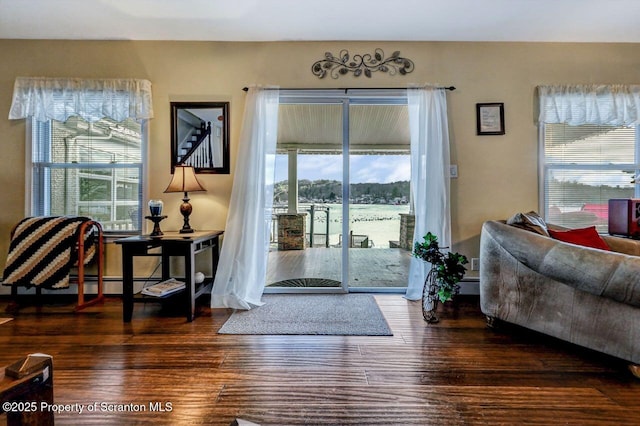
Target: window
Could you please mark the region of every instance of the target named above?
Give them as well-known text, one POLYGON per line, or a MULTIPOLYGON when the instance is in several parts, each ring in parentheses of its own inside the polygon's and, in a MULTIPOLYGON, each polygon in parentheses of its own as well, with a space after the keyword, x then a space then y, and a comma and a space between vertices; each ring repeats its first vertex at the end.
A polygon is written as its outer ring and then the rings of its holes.
POLYGON ((63 122, 52 119, 45 121, 31 120, 32 161, 31 176, 32 197, 31 202, 31 215, 72 215, 87 216, 100 222, 106 232, 140 231, 141 227, 143 168, 142 162, 145 137, 142 123, 129 118, 119 122, 105 117, 92 123, 74 115, 63 122))
POLYGON ((572 126, 567 124, 543 124, 541 128, 541 147, 542 157, 541 182, 544 214, 548 222, 573 228, 595 225, 600 233, 608 232, 608 200, 612 198, 632 198, 638 196, 638 185, 632 183, 633 178, 640 170, 640 145, 638 138, 638 126, 605 125, 585 124, 572 126))
POLYGON ((28 77, 16 77, 9 119, 29 119, 27 127, 27 155, 26 178, 29 187, 27 215, 82 215, 99 221, 106 232, 140 231, 141 227, 144 166, 143 159, 146 152, 146 122, 153 117, 151 81, 138 79, 95 79, 28 77))

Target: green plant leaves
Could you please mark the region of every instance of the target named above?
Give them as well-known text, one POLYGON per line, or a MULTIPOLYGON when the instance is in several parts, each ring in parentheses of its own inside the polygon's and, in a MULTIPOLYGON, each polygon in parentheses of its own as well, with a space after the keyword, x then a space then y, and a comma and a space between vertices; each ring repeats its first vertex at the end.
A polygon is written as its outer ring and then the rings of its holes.
POLYGON ((429 232, 423 238, 423 242, 415 242, 413 255, 431 264, 432 270, 435 270, 436 281, 438 285, 438 289, 437 293, 439 300, 443 303, 452 299, 458 292, 459 288, 458 283, 462 280, 466 271, 465 265, 468 263, 467 257, 459 253, 448 252, 444 252, 440 249, 437 236, 429 232))

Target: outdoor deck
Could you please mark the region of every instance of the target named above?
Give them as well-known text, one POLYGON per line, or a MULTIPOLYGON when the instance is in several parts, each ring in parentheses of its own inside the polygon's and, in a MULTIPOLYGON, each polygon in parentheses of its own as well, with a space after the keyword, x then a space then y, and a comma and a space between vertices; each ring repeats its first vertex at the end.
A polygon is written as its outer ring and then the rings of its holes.
MULTIPOLYGON (((350 248, 349 252, 350 266, 349 274, 351 287, 406 287, 411 256, 410 252, 399 248, 350 248)), ((340 248, 307 248, 303 250, 288 250, 280 251, 276 249, 269 252, 267 279, 267 285, 280 281, 301 278, 320 278, 341 281, 341 267, 342 261, 340 248)))

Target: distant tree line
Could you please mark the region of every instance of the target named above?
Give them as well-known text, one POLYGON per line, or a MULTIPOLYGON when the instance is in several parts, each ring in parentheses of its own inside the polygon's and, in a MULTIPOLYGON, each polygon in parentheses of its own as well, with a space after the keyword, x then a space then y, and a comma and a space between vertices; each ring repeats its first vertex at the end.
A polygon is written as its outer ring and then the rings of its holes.
MULTIPOLYGON (((359 183, 351 184, 350 191, 350 196, 352 200, 370 201, 381 200, 388 202, 401 198, 409 199, 409 181, 399 181, 388 183, 359 183)), ((333 202, 342 197, 342 185, 340 181, 334 180, 312 180, 303 179, 298 182, 298 194, 300 199, 317 200, 321 200, 327 202, 333 202)), ((287 181, 282 181, 275 184, 274 192, 276 200, 283 202, 287 200, 288 186, 287 181)))

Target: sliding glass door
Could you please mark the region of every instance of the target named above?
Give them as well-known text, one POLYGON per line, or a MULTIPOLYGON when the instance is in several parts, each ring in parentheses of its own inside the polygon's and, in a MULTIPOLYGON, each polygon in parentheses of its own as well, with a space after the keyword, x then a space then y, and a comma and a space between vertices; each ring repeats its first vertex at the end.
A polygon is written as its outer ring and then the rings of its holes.
POLYGON ((273 222, 268 264, 267 291, 276 290, 280 292, 346 292, 346 282, 343 278, 343 252, 341 248, 343 184, 345 158, 343 154, 343 104, 341 99, 296 99, 291 102, 281 102, 279 116, 273 222))
POLYGON ((276 185, 274 193, 274 214, 266 291, 293 292, 402 291, 406 288, 410 252, 402 235, 413 231, 407 224, 409 216, 409 129, 405 96, 354 96, 341 93, 316 93, 281 95, 277 150, 276 185))
POLYGON ((410 179, 410 161, 409 130, 407 106, 402 104, 384 103, 380 100, 355 100, 350 104, 349 163, 349 234, 350 238, 348 270, 350 290, 389 291, 406 289, 410 257, 410 252, 406 250, 407 240, 411 241, 413 228, 406 226, 410 203, 409 183, 410 179))

